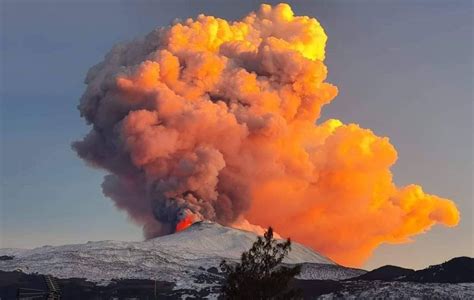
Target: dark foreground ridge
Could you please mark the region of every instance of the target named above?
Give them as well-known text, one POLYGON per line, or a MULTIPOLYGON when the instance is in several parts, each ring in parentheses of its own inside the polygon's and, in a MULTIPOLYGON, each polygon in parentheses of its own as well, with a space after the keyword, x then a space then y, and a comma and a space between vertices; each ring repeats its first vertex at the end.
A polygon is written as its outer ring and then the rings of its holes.
MULTIPOLYGON (((219 293, 219 288, 213 288, 197 291, 190 289, 175 289, 175 284, 170 282, 135 279, 127 279, 115 280, 108 285, 104 286, 78 278, 60 279, 49 276, 37 274, 25 274, 19 271, 9 272, 0 271, 0 299, 29 299, 27 296, 32 290, 41 292, 46 297, 51 297, 45 277, 50 277, 56 282, 60 291, 60 299, 76 300, 93 299, 112 299, 116 298, 121 299, 182 299, 184 295, 189 299, 201 299, 205 298, 211 294, 219 293), (22 291, 19 296, 23 295, 24 298, 18 296, 18 291, 22 291)), ((300 289, 307 300, 321 295, 338 291, 344 286, 337 281, 331 280, 303 280, 295 279, 289 285, 294 288, 300 289)))

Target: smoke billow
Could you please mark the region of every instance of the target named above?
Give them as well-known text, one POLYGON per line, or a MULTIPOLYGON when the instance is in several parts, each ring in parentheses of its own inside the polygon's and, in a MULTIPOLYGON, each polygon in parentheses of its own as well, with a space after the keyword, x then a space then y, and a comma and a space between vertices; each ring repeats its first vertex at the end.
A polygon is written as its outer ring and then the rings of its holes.
POLYGON ((225 225, 242 224, 247 227, 273 225, 279 233, 311 246, 340 263, 352 265, 361 264, 380 243, 401 243, 439 223, 454 227, 459 221, 459 212, 452 201, 424 193, 420 186, 395 187, 390 169, 397 159, 397 152, 386 137, 380 137, 356 124, 346 124, 334 119, 316 125, 321 109, 337 95, 337 87, 325 82, 327 69, 324 64, 326 33, 315 18, 295 16, 289 5, 281 4, 276 6, 262 5, 259 10, 234 23, 204 15, 152 31, 145 38, 115 46, 102 62, 91 68, 86 78, 87 89, 81 99, 79 107, 82 116, 92 128, 84 139, 72 145, 80 157, 95 167, 107 170, 102 186, 104 194, 112 199, 118 208, 126 211, 132 220, 143 227, 146 239, 180 230, 197 220, 212 220, 225 225))

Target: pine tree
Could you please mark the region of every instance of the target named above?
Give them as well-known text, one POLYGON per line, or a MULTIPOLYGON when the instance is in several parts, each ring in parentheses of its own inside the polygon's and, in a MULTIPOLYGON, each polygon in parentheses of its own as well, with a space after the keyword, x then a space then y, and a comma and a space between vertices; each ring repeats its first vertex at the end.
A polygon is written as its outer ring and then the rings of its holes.
POLYGON ((289 283, 292 278, 300 273, 300 266, 289 267, 282 265, 282 261, 288 254, 291 249, 291 240, 280 242, 273 238, 273 230, 270 226, 263 237, 258 237, 249 251, 247 251, 242 254, 240 263, 227 263, 225 260, 221 262, 221 269, 226 276, 226 281, 223 286, 222 291, 222 296, 227 299, 286 299, 301 298, 298 291, 289 289, 289 283))

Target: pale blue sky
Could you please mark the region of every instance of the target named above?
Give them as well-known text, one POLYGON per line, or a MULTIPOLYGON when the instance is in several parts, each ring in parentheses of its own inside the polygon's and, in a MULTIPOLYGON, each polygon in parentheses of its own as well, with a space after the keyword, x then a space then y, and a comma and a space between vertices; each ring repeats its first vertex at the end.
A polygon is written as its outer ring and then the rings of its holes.
MULTIPOLYGON (((115 43, 146 34, 155 27, 167 24, 176 17, 184 18, 203 13, 230 19, 236 19, 257 8, 260 1, 131 1, 91 1, 1 0, 1 40, 1 174, 0 247, 29 247, 51 244, 76 243, 102 239, 141 240, 141 230, 128 222, 124 214, 114 209, 111 201, 103 196, 100 189, 103 173, 88 167, 70 150, 70 143, 88 131, 75 107, 84 88, 83 80, 89 67, 98 62, 115 43)), ((473 88, 473 1, 438 1, 434 0, 394 1, 289 1, 296 14, 314 16, 322 23, 329 37, 326 62, 329 69, 329 80, 339 86, 340 94, 324 112, 324 118, 336 117, 346 122, 356 122, 380 135, 389 136, 399 152, 399 160, 393 170, 397 184, 419 183, 428 192, 455 200, 462 214, 461 224, 455 229, 436 227, 427 234, 416 237, 414 243, 402 245, 385 245, 378 249, 365 267, 369 269, 386 263, 418 268, 461 255, 474 256, 473 233, 473 173, 473 88)))

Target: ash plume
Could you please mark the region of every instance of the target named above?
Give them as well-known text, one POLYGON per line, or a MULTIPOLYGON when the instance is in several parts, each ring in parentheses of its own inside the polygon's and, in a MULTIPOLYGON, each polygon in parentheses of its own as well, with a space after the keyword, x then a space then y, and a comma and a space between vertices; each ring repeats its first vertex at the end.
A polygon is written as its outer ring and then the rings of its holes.
POLYGON ((87 88, 80 101, 79 110, 92 129, 84 139, 72 145, 79 156, 93 166, 107 171, 102 187, 104 193, 136 223, 143 227, 145 238, 172 233, 198 220, 211 220, 226 225, 241 224, 266 226, 271 225, 281 234, 310 246, 342 264, 359 265, 382 243, 403 243, 413 236, 424 232, 437 223, 454 227, 459 221, 459 213, 453 201, 425 193, 419 185, 398 187, 393 183, 390 168, 397 160, 397 152, 386 137, 380 137, 356 124, 346 124, 334 119, 317 124, 321 109, 337 95, 337 88, 326 81, 327 69, 324 63, 327 36, 317 20, 306 16, 295 16, 288 4, 264 5, 239 21, 232 22, 204 15, 152 31, 146 37, 115 46, 100 63, 91 68, 86 77, 87 88))

